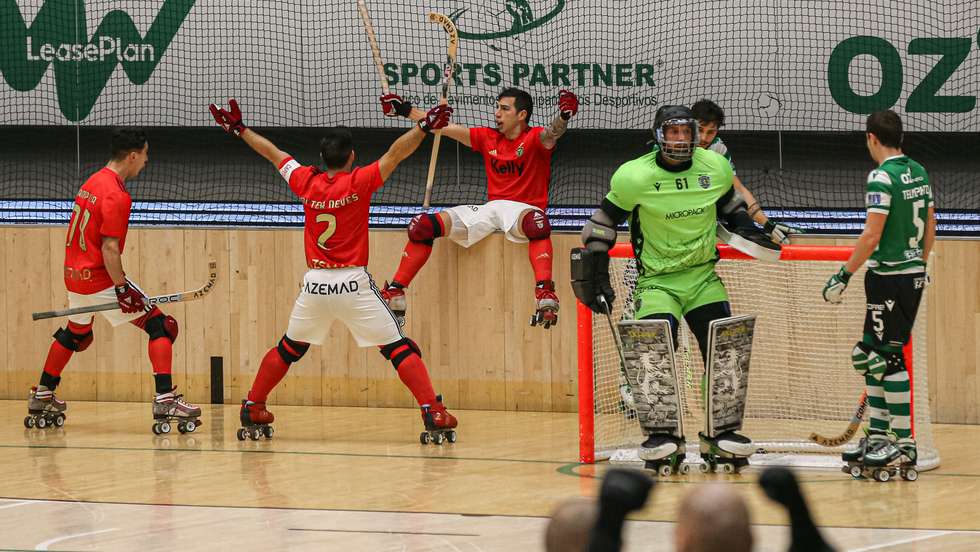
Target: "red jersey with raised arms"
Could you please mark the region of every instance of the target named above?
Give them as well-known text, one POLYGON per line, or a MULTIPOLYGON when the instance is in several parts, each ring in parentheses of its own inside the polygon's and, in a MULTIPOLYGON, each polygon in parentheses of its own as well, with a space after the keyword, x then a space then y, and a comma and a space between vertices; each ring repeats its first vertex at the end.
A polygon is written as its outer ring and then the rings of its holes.
POLYGON ((530 127, 513 140, 509 140, 501 133, 495 129, 484 127, 470 128, 471 148, 482 155, 484 159, 488 185, 488 200, 508 200, 526 203, 544 210, 547 206, 551 167, 551 158, 553 150, 545 148, 541 142, 542 127, 530 127))
POLYGON ((359 167, 350 172, 340 172, 331 177, 314 166, 304 166, 289 156, 279 167, 280 173, 288 183, 291 190, 303 201, 305 217, 304 230, 304 244, 308 268, 339 268, 367 266, 369 253, 369 209, 371 195, 384 184, 377 161, 365 167, 359 167))
POLYGON ((106 167, 90 176, 76 195, 66 239, 66 249, 64 267, 65 286, 69 291, 82 294, 92 294, 114 286, 106 270, 101 250, 104 237, 118 238, 120 253, 124 250, 132 202, 131 197, 117 173, 106 167))

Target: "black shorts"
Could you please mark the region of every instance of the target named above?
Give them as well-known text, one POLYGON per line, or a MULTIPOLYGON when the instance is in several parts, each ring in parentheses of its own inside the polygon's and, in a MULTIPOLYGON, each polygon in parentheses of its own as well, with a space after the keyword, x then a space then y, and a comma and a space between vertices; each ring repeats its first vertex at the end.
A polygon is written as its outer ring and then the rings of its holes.
POLYGON ((872 346, 881 345, 900 348, 909 341, 917 312, 925 286, 925 273, 911 274, 881 275, 868 270, 865 276, 865 289, 867 304, 867 309, 864 326, 865 339, 870 339, 872 346))

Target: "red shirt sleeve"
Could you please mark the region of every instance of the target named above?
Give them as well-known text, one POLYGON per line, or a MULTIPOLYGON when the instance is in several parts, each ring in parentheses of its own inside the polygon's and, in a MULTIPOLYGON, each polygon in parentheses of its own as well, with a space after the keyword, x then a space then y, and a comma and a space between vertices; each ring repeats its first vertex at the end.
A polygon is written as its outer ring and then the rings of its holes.
POLYGON ((315 175, 317 172, 314 166, 303 166, 292 157, 288 157, 282 163, 279 168, 279 172, 286 181, 294 194, 301 198, 305 198, 315 175))
POLYGON ((383 186, 384 182, 381 176, 379 163, 376 161, 366 166, 356 169, 354 175, 354 188, 357 190, 363 190, 369 196, 383 186))
POLYGON ((102 208, 102 223, 99 229, 101 235, 115 238, 122 239, 126 236, 131 209, 132 199, 127 193, 112 193, 101 200, 105 202, 102 208))
POLYGON ((481 154, 485 152, 487 139, 490 129, 485 127, 474 127, 469 129, 469 133, 471 145, 471 149, 476 152, 481 154))

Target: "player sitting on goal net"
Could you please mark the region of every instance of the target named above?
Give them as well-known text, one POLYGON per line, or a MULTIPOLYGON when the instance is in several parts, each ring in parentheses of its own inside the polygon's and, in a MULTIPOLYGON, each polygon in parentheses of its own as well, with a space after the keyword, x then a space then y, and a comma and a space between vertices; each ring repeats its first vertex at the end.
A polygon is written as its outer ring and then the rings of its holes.
MULTIPOLYGON (((578 99, 573 93, 563 90, 559 92, 559 112, 547 127, 530 127, 529 123, 533 110, 532 98, 526 91, 507 87, 498 96, 495 114, 496 128, 480 127, 472 128, 451 124, 441 131, 442 135, 450 137, 483 156, 487 178, 488 202, 481 205, 461 205, 433 214, 417 214, 408 225, 408 242, 393 280, 382 291, 390 306, 403 323, 407 305, 404 291, 430 256, 435 238, 446 236, 463 247, 470 247, 495 231, 503 231, 509 241, 529 244, 529 258, 535 274, 536 311, 531 318, 531 326, 540 325, 546 329, 558 323, 559 302, 552 277, 553 253, 550 224, 546 213, 552 154, 559 138, 566 132, 568 120, 578 112, 578 99)), ((380 98, 386 116, 400 115, 417 121, 424 113, 395 94, 388 94, 380 98)))
POLYGON ((321 142, 321 155, 326 171, 302 165, 259 134, 245 127, 237 101, 229 100, 230 111, 211 106, 212 117, 229 133, 233 133, 276 167, 292 191, 304 202, 304 242, 308 271, 291 313, 288 328, 278 344, 266 353, 240 413, 242 427, 237 434, 238 439, 271 437, 274 415, 266 409, 267 396, 286 374, 291 364, 301 359, 312 344, 322 344, 334 319, 341 319, 361 347, 378 346, 382 355, 392 363, 402 381, 410 390, 421 408, 425 430, 422 434, 422 442, 455 442, 457 421, 444 407, 441 397, 435 394, 418 346, 403 334, 367 270, 369 246, 368 222, 371 195, 380 188, 401 162, 413 153, 428 134, 447 125, 453 109, 447 106, 436 106, 423 115, 410 131, 398 138, 380 159, 364 167, 352 168, 355 157, 350 129, 339 127, 327 130, 321 142))
POLYGON ((696 338, 707 367, 702 386, 707 397, 704 432, 700 433, 704 471, 721 465, 726 472, 737 471, 754 451, 753 443, 740 433, 746 398, 754 316, 732 317, 726 288, 716 272, 716 223, 724 223, 733 238, 730 244, 755 257, 770 260, 777 260, 780 248, 755 226, 734 186, 731 164, 721 154, 698 147, 698 125, 690 109, 682 106, 662 106, 656 114, 654 132, 658 148, 621 166, 613 175, 609 193, 582 230, 585 247, 572 250, 572 281, 576 297, 593 311, 611 317, 615 294, 610 284, 608 251, 616 242, 617 226, 628 219, 639 276, 634 292, 635 322, 620 323, 620 357, 631 400, 646 438, 637 454, 662 475, 688 469, 682 464, 686 452, 680 393, 673 358, 680 318, 684 317, 696 338))

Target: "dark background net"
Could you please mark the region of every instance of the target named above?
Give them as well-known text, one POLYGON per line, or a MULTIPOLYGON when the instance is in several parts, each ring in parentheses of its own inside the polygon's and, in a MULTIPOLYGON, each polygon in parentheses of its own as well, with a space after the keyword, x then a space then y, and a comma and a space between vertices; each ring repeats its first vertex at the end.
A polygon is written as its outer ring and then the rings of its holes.
MULTIPOLYGON (((901 3, 885 10, 876 3, 809 2, 805 7, 768 2, 623 1, 501 0, 422 2, 368 2, 388 70, 398 75, 390 87, 425 108, 435 102, 437 71, 445 56, 446 34, 424 16, 434 10, 453 15, 463 33, 458 58, 460 82, 450 91, 456 122, 472 126, 492 124, 493 99, 503 86, 518 85, 537 99, 532 124, 546 124, 554 116, 557 90, 569 87, 584 101, 554 155, 550 200, 560 227, 572 228, 606 193, 610 176, 620 164, 646 152, 656 106, 711 98, 726 109, 727 123, 721 134, 733 154, 740 177, 770 213, 817 231, 847 233, 859 228, 866 174, 872 167, 862 136, 865 115, 844 110, 830 94, 828 61, 836 46, 848 38, 871 34, 891 44, 902 65, 900 93, 892 105, 906 121, 906 152, 927 167, 936 195, 944 234, 980 231, 980 198, 976 178, 980 164, 977 109, 928 112, 906 110, 911 96, 943 56, 909 54, 913 40, 930 36, 969 42, 969 52, 934 95, 973 98, 980 75, 977 38, 980 16, 973 1, 901 3), (552 82, 552 64, 569 67, 570 82, 552 82), (651 69, 653 84, 636 85, 640 65, 651 69), (534 64, 542 64, 546 82, 531 81, 534 64), (528 64, 528 75, 515 82, 515 65, 528 64), (404 83, 400 77, 414 66, 421 73, 404 83)), ((120 124, 146 126, 150 140, 150 164, 130 188, 146 224, 301 225, 297 202, 271 165, 213 125, 206 105, 235 97, 241 102, 246 122, 304 163, 318 163, 319 129, 338 124, 354 127, 359 164, 376 160, 409 123, 382 117, 377 100, 381 88, 354 0, 319 2, 0 0, 0 214, 6 222, 62 222, 68 218, 63 204, 108 157, 108 126, 120 124), (136 44, 154 42, 157 63, 105 61, 27 61, 26 42, 30 36, 35 57, 41 44, 98 44, 98 36, 119 36, 136 44)), ((448 138, 440 151, 433 201, 437 206, 484 202, 487 194, 481 158, 448 138)), ((431 140, 401 166, 374 199, 375 225, 403 224, 422 201, 431 140)), ((849 86, 857 96, 873 96, 886 78, 876 58, 861 54, 849 64, 849 86)))

